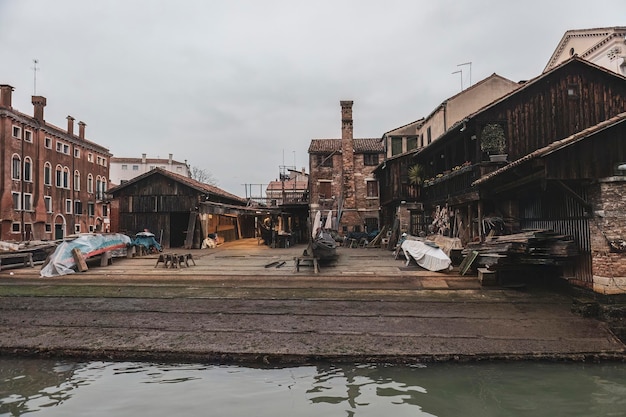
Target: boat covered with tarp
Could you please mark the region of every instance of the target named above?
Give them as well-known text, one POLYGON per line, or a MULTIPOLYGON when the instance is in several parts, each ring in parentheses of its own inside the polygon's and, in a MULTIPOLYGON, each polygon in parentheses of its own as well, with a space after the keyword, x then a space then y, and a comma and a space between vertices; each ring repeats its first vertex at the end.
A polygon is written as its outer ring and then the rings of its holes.
POLYGON ((451 260, 441 248, 433 242, 429 241, 411 240, 406 239, 401 244, 401 248, 407 260, 407 266, 413 260, 421 267, 431 271, 440 271, 448 269, 451 264, 451 260))
POLYGON ((130 237, 124 234, 113 233, 105 234, 90 233, 88 234, 81 234, 74 238, 65 240, 58 245, 53 253, 49 256, 40 272, 41 277, 50 277, 74 273, 77 268, 76 260, 72 251, 75 249, 79 250, 85 259, 101 255, 106 252, 111 252, 112 257, 126 256, 126 248, 131 242, 130 237))
POLYGON ((311 248, 314 256, 318 258, 321 261, 329 261, 337 258, 337 244, 331 232, 332 226, 332 213, 330 210, 327 216, 325 224, 322 227, 321 216, 321 212, 317 210, 312 228, 311 248))

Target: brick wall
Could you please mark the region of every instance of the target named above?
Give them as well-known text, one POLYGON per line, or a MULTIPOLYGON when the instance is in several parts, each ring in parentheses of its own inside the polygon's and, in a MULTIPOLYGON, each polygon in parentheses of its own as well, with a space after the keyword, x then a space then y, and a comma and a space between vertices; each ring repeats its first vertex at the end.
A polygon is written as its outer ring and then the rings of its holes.
POLYGON ((608 241, 626 240, 626 178, 620 177, 611 177, 600 181, 591 188, 589 198, 594 211, 590 224, 593 285, 594 291, 605 294, 611 294, 626 293, 626 252, 612 252, 608 241))

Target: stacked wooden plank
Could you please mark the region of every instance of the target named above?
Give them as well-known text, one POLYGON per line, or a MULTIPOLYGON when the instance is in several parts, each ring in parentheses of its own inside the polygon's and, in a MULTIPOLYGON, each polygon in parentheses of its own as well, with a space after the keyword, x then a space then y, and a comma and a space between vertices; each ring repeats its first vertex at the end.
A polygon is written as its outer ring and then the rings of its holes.
POLYGON ((479 253, 475 265, 496 269, 500 267, 526 264, 539 265, 561 265, 578 255, 578 246, 571 236, 563 235, 547 230, 536 230, 510 235, 494 236, 481 243, 469 243, 463 254, 475 251, 479 253))

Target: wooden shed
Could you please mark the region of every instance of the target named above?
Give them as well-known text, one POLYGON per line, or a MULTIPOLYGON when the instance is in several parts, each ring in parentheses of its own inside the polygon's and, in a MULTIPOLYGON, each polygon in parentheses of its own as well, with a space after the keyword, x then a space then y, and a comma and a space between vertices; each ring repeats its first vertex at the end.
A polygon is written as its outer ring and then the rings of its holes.
POLYGON ((253 226, 249 226, 250 222, 240 218, 241 213, 233 209, 240 208, 245 209, 247 204, 246 200, 221 189, 163 169, 156 168, 148 172, 118 186, 109 191, 112 197, 111 206, 111 230, 133 235, 146 229, 153 232, 164 248, 183 247, 199 247, 203 239, 210 233, 217 233, 226 241, 235 240, 250 234, 254 235, 253 226), (208 204, 219 209, 205 210, 208 204), (252 231, 248 234, 246 230, 251 227, 252 231))

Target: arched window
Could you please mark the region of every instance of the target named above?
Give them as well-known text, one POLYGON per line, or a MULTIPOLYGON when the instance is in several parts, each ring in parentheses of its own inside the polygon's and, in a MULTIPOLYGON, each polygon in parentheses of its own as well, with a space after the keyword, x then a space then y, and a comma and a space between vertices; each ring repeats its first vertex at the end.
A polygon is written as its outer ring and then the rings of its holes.
POLYGON ((52 170, 51 165, 49 162, 45 162, 44 167, 44 185, 46 185, 50 186, 52 183, 52 177, 51 179, 52 174, 52 170))
POLYGON ((21 160, 19 156, 17 155, 13 155, 12 158, 12 172, 11 170, 12 175, 12 179, 17 180, 21 179, 21 160))
POLYGON ((70 172, 68 167, 64 167, 63 172, 63 188, 68 189, 70 188, 69 182, 70 172))
POLYGON ((61 188, 62 186, 62 176, 63 168, 59 165, 57 165, 55 169, 56 178, 56 182, 55 183, 56 187, 61 188))
POLYGON ((96 199, 100 199, 101 200, 103 198, 102 193, 102 183, 101 178, 102 177, 98 176, 96 178, 96 199))
POLYGON ((31 182, 32 182, 32 161, 30 157, 25 157, 24 160, 24 181, 31 182))
POLYGON ((93 178, 92 174, 88 174, 87 185, 87 192, 89 193, 93 193, 93 178))
POLYGON ((77 170, 75 170, 74 175, 74 190, 79 191, 80 191, 80 172, 77 170))

